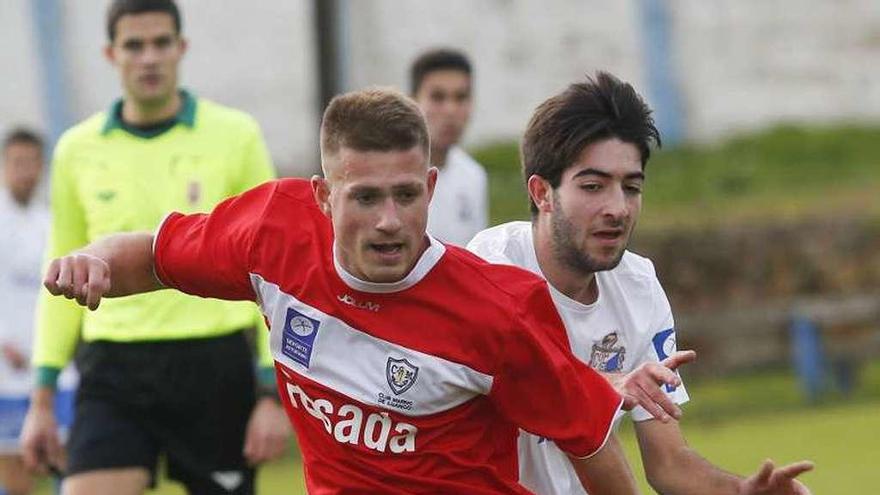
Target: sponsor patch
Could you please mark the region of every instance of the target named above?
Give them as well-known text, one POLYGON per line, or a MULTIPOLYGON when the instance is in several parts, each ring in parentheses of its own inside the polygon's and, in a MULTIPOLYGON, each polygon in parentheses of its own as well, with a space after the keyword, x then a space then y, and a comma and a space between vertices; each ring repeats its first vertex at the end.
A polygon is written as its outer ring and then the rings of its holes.
MULTIPOLYGON (((655 351, 660 361, 664 360, 676 352, 676 342, 674 328, 670 328, 657 333, 652 340, 655 351)), ((676 387, 667 384, 665 387, 666 392, 670 393, 675 391, 676 387)))
POLYGON ((282 339, 282 350, 283 354, 300 364, 308 368, 315 338, 319 330, 320 322, 306 316, 291 308, 288 308, 286 316, 282 339))

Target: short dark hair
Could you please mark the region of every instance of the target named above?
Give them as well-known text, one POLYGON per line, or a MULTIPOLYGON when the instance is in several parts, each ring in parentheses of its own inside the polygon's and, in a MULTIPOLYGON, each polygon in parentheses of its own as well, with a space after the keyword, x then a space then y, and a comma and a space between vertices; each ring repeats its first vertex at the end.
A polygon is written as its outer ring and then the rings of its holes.
POLYGON ((410 68, 410 86, 411 94, 415 95, 419 89, 424 79, 429 73, 440 70, 455 70, 460 71, 471 77, 472 73, 472 67, 470 62, 466 55, 461 51, 449 48, 437 48, 425 52, 418 56, 413 62, 410 68))
MULTIPOLYGON (((587 76, 586 81, 570 85, 566 90, 548 99, 538 106, 529 123, 521 144, 521 158, 525 183, 533 174, 542 177, 555 189, 559 186, 563 172, 573 164, 585 147, 595 142, 614 137, 636 146, 639 151, 643 170, 650 156, 650 143, 661 146, 660 134, 651 115, 652 111, 630 84, 621 81, 609 73, 600 71, 595 78, 587 76)), ((537 213, 537 208, 530 197, 530 207, 533 215, 537 213)))
POLYGON ((4 151, 11 146, 15 144, 27 144, 32 145, 40 149, 41 153, 43 151, 44 141, 41 135, 35 131, 24 127, 17 127, 10 130, 4 137, 2 147, 4 151))
POLYGON ((107 35, 110 42, 115 41, 116 31, 116 26, 120 18, 126 15, 138 14, 150 12, 161 12, 168 13, 173 19, 176 33, 179 34, 182 29, 182 21, 180 11, 174 0, 113 0, 107 11, 106 20, 107 35))
POLYGON ((335 96, 329 103, 322 120, 320 142, 323 155, 336 154, 342 146, 359 151, 377 151, 408 150, 416 145, 420 146, 427 156, 429 152, 429 140, 427 126, 423 115, 415 102, 405 95, 395 90, 387 88, 371 88, 335 96))

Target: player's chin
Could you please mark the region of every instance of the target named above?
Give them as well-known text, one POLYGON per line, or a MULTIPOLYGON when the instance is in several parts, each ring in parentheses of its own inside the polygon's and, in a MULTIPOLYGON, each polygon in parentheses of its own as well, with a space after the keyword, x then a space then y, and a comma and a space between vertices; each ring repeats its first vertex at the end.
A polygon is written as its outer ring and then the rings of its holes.
POLYGON ((401 265, 385 266, 378 266, 372 267, 367 273, 370 282, 381 283, 393 283, 402 280, 407 274, 406 266, 401 265))

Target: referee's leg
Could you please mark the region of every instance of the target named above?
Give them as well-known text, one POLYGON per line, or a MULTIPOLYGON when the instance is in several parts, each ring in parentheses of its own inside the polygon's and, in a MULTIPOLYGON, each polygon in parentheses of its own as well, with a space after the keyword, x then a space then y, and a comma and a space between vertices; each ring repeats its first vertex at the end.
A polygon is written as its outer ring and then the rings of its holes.
POLYGON ((150 483, 151 475, 147 468, 137 467, 102 469, 75 474, 65 478, 62 487, 62 495, 140 495, 144 493, 150 483))

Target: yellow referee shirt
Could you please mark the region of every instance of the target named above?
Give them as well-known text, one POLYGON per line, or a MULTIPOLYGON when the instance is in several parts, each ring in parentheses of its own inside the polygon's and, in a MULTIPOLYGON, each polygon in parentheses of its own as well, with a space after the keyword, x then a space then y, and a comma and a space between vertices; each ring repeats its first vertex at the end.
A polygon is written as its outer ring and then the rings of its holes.
MULTIPOLYGON (((258 123, 246 114, 191 95, 181 90, 182 106, 175 119, 162 128, 142 130, 126 127, 121 121, 121 100, 108 111, 96 114, 65 132, 56 146, 52 168, 51 201, 52 219, 46 257, 52 259, 66 254, 106 235, 120 232, 154 230, 170 211, 190 213, 210 211, 218 202, 275 177, 258 123)), ((104 300, 97 311, 91 312, 63 298, 52 297, 44 289, 38 304, 34 363, 38 368, 38 384, 53 387, 58 371, 70 361, 80 334, 83 341, 137 342, 221 336, 248 327, 257 326, 260 365, 271 366, 265 326, 256 306, 249 302, 231 302, 193 297, 171 290, 104 300)))

